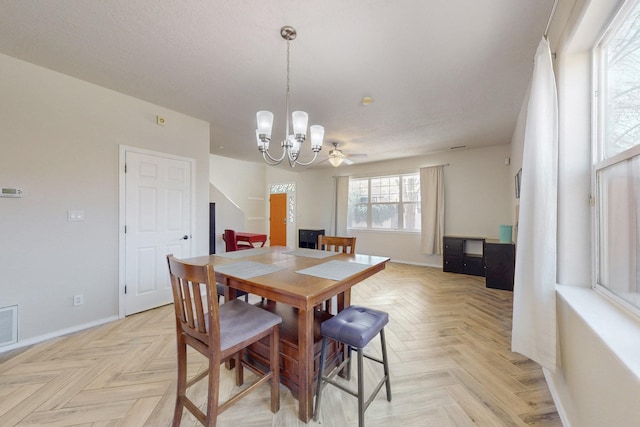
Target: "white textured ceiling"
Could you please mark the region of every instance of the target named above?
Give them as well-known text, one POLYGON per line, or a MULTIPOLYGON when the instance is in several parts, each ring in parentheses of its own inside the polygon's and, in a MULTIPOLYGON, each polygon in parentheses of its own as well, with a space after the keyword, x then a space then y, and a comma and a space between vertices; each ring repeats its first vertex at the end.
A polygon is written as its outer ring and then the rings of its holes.
POLYGON ((1 0, 0 5, 0 52, 142 99, 206 120, 211 124, 211 153, 245 160, 261 162, 255 141, 255 111, 266 109, 275 113, 272 147, 283 136, 286 77, 286 43, 279 35, 281 25, 295 26, 299 36, 291 43, 291 76, 292 108, 309 112, 310 124, 321 124, 326 128, 325 145, 321 153, 325 158, 333 141, 339 142, 345 153, 368 153, 368 159, 355 159, 360 162, 418 155, 465 145, 470 148, 509 143, 532 72, 534 53, 544 31, 554 0, 261 0, 1 0), (372 96, 375 101, 371 106, 360 106, 362 96, 372 96))

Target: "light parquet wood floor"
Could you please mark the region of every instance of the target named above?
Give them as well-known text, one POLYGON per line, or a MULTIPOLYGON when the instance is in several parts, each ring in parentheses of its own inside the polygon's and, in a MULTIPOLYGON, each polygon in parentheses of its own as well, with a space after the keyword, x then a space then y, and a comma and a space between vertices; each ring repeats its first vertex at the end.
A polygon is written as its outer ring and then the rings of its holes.
MULTIPOLYGON (((366 412, 366 426, 562 426, 539 366, 521 355, 510 352, 512 293, 484 288, 484 278, 446 273, 438 269, 393 263, 389 263, 387 269, 354 287, 352 302, 388 311, 391 320, 386 330, 391 369, 393 402, 386 402, 384 387, 366 412)), ((23 351, 0 355, 0 426, 170 426, 174 403, 176 371, 173 306, 165 306, 102 326, 38 344, 23 351)), ((218 417, 218 426, 305 426, 297 417, 297 402, 286 388, 281 386, 281 409, 276 415, 269 412, 269 386, 263 386, 218 417)), ((319 421, 308 424, 335 427, 358 425, 356 399, 331 386, 325 388, 319 421)), ((221 388, 222 399, 234 390, 233 373, 223 369, 221 388)), ((366 386, 373 388, 381 368, 372 362, 365 371, 366 386)), ((204 360, 192 352, 189 370, 193 375, 204 367, 204 360)), ((192 417, 186 414, 181 423, 185 426, 198 425, 192 417)), ((379 354, 379 339, 374 339, 367 350, 379 354)), ((199 384, 193 394, 204 399, 205 391, 199 384)), ((355 367, 351 382, 355 389, 355 367)))

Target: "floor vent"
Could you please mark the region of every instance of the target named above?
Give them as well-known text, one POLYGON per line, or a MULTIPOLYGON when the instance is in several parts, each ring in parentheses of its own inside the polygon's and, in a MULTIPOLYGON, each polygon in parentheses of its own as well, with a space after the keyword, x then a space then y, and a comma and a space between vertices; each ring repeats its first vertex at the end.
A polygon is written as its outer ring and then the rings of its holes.
POLYGON ((17 312, 18 306, 16 305, 14 306, 0 308, 0 346, 2 346, 17 343, 17 312))

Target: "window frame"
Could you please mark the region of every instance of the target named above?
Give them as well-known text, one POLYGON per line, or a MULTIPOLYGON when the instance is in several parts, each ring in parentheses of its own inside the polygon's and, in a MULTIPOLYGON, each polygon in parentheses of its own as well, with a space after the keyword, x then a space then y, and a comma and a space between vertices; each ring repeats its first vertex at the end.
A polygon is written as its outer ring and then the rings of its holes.
MULTIPOLYGON (((620 305, 635 315, 640 317, 640 304, 637 305, 619 295, 609 287, 601 283, 602 267, 601 254, 610 249, 601 247, 606 244, 601 237, 606 230, 602 231, 604 219, 602 215, 604 201, 600 191, 601 187, 599 179, 600 174, 634 158, 640 157, 640 142, 622 151, 607 157, 606 141, 607 99, 607 79, 606 46, 615 36, 633 9, 640 6, 640 0, 626 0, 609 21, 604 30, 592 49, 592 154, 591 185, 592 193, 595 197, 593 203, 593 249, 592 253, 594 269, 592 286, 594 290, 608 299, 620 305)), ((637 229, 636 234, 636 240, 640 239, 637 229)), ((640 293, 639 289, 636 294, 640 293)))
POLYGON ((419 216, 421 212, 420 173, 416 172, 409 172, 379 175, 349 177, 349 188, 347 230, 364 231, 387 232, 416 233, 421 233, 421 220, 419 229, 413 228, 409 229, 405 228, 405 205, 416 205, 419 216), (367 181, 367 202, 355 202, 355 205, 367 206, 366 227, 361 227, 353 226, 351 221, 352 211, 354 203, 351 199, 351 184, 355 181, 367 181), (398 201, 373 201, 372 192, 372 180, 383 179, 388 178, 398 178, 398 201), (392 205, 397 207, 396 210, 397 228, 373 227, 372 218, 373 205, 392 205), (417 200, 404 201, 404 177, 416 177, 418 184, 417 192, 412 193, 417 195, 417 200))

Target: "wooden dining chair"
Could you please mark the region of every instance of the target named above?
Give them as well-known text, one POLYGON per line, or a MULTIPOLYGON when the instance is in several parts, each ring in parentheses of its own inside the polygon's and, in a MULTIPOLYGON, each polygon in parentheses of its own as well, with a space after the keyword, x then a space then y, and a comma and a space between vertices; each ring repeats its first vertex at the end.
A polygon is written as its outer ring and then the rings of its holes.
POLYGON ((351 254, 355 252, 356 241, 356 237, 342 237, 332 236, 318 235, 318 249, 322 250, 338 252, 347 253, 351 254))
MULTIPOLYGON (((321 250, 352 254, 355 253, 356 237, 343 237, 319 235, 317 248, 321 250)), ((330 299, 315 307, 330 313, 332 308, 332 300, 330 299)))
POLYGON ((174 427, 179 427, 184 407, 206 426, 215 426, 217 416, 238 400, 265 382, 271 381, 271 411, 275 413, 279 410, 280 401, 279 388, 279 325, 282 321, 281 317, 237 299, 218 305, 212 286, 216 284, 213 265, 202 266, 187 264, 168 254, 167 258, 174 300, 177 340, 177 356, 178 366, 176 399, 173 422, 174 427), (231 358, 235 359, 236 385, 241 386, 244 382, 243 367, 247 367, 259 376, 255 382, 219 405, 219 380, 221 363, 231 358), (269 337, 269 364, 267 372, 261 372, 245 363, 242 356, 243 349, 265 337, 269 337), (187 346, 190 346, 209 359, 208 369, 187 380, 187 346), (200 410, 197 405, 186 396, 187 389, 207 376, 208 374, 208 394, 205 413, 200 410))
POLYGON ((253 246, 249 244, 238 244, 236 237, 236 233, 235 230, 229 229, 224 229, 223 239, 225 242, 225 252, 229 252, 246 249, 251 249, 253 246))

